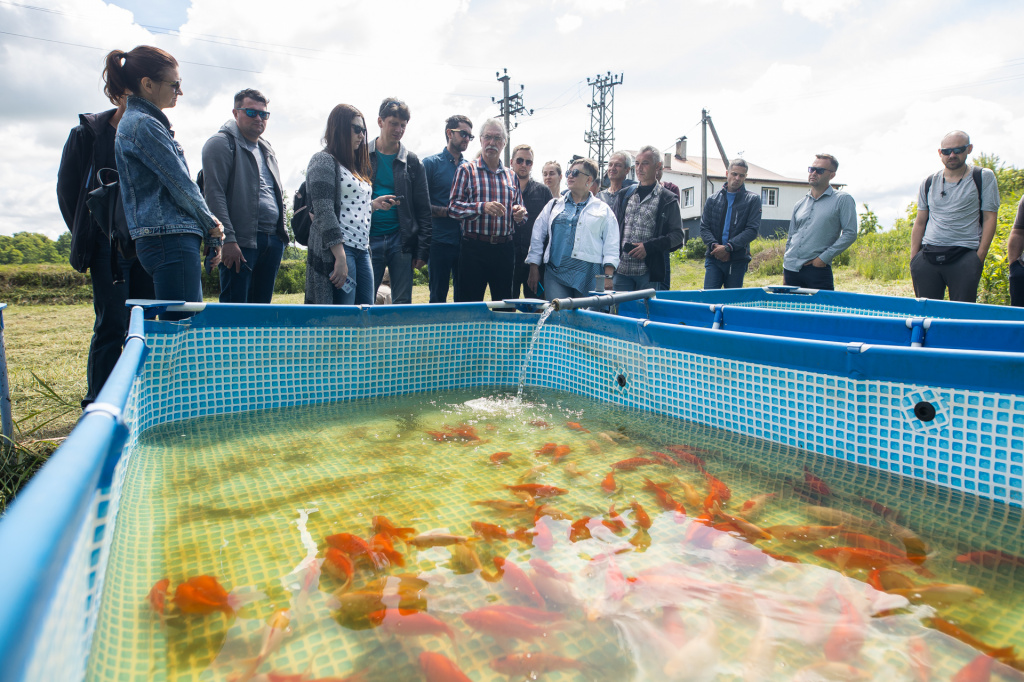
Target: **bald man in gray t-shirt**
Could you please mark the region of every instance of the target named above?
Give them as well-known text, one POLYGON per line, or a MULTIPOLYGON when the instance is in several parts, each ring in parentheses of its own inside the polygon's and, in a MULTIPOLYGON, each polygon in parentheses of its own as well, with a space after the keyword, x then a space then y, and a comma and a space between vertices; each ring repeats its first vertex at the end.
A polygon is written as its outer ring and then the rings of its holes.
POLYGON ((918 199, 918 213, 912 230, 911 247, 911 272, 916 296, 942 300, 948 288, 951 301, 975 302, 985 259, 996 229, 996 217, 1000 201, 996 177, 990 169, 980 168, 980 194, 974 178, 974 168, 966 161, 973 148, 967 134, 961 131, 952 131, 941 140, 939 152, 944 169, 922 182, 918 199))

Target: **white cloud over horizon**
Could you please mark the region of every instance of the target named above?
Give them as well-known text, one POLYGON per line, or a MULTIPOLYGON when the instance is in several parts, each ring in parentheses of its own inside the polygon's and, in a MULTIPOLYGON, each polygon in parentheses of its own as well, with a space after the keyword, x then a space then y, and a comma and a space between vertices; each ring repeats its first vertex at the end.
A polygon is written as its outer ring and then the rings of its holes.
POLYGON ((690 136, 690 154, 698 153, 700 110, 709 108, 728 154, 743 150, 750 161, 787 176, 800 177, 813 154, 826 149, 841 159, 839 176, 859 204, 868 203, 887 227, 913 201, 922 178, 939 167, 936 142, 951 128, 967 129, 978 152, 997 153, 1006 163, 1024 167, 1024 57, 1015 33, 1024 19, 1024 7, 983 1, 964 14, 951 2, 848 0, 825 12, 793 0, 681 3, 653 0, 624 6, 623 2, 458 0, 392 0, 385 13, 376 2, 296 0, 286 6, 267 0, 240 3, 192 0, 179 36, 138 26, 131 12, 100 0, 33 0, 45 13, 16 3, 0 3, 0 82, 6 95, 0 105, 0 234, 34 230, 55 238, 66 229, 57 210, 54 188, 61 148, 79 112, 107 109, 100 79, 104 52, 147 42, 168 49, 180 62, 185 94, 168 114, 195 175, 203 143, 228 117, 234 91, 255 86, 269 95, 273 114, 266 135, 278 153, 287 188, 293 191, 319 141, 328 112, 339 100, 359 106, 374 132, 376 108, 384 97, 397 96, 409 102, 413 115, 404 142, 422 156, 441 150, 443 121, 451 113, 466 113, 477 123, 498 113, 490 98, 502 92, 494 74, 506 67, 534 116, 521 118, 512 141, 532 144, 540 161, 587 153, 590 91, 584 79, 608 71, 625 75, 615 94, 616 146, 634 149, 650 143, 667 150, 681 134, 690 136))

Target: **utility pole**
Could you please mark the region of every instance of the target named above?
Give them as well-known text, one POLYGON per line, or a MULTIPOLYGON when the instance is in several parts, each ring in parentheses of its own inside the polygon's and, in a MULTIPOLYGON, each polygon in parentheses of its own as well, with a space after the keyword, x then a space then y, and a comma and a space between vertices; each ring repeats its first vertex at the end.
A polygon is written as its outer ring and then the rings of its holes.
POLYGON ((706 109, 702 109, 702 180, 701 205, 705 205, 707 198, 707 128, 710 126, 713 137, 723 162, 724 167, 727 174, 729 166, 729 160, 709 114, 706 109))
POLYGON ((603 177, 603 173, 613 149, 614 141, 614 87, 623 83, 623 74, 615 76, 608 72, 603 76, 599 75, 592 79, 587 77, 587 84, 592 87, 592 103, 587 106, 591 112, 590 130, 585 134, 585 142, 590 145, 589 156, 598 163, 599 171, 599 178, 603 177))
MULTIPOLYGON (((491 101, 499 103, 500 114, 503 118, 506 131, 510 136, 512 131, 518 124, 512 124, 509 118, 520 115, 533 115, 533 109, 527 110, 523 103, 523 94, 524 86, 520 84, 520 92, 510 96, 510 77, 505 68, 503 76, 501 72, 496 72, 497 80, 503 84, 503 96, 501 100, 496 100, 493 96, 491 101)), ((510 163, 511 138, 505 144, 504 155, 504 162, 507 167, 510 163)))

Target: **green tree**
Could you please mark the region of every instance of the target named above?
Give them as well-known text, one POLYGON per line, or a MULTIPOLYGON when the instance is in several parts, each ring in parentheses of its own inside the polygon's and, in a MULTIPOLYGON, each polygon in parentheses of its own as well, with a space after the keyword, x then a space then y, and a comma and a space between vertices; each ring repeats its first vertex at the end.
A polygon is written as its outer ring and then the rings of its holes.
POLYGON ((14 247, 23 254, 23 263, 56 263, 62 260, 54 242, 44 235, 36 233, 20 232, 13 235, 12 239, 14 247))
POLYGON ((865 213, 861 215, 858 230, 858 236, 861 237, 868 234, 874 234, 878 232, 879 228, 879 222, 876 214, 870 210, 868 204, 864 203, 865 213))
POLYGON ((992 170, 996 176, 1000 197, 1005 199, 1021 192, 1024 188, 1024 169, 1018 169, 1012 166, 1008 167, 1003 164, 999 156, 994 154, 981 153, 971 160, 972 164, 992 170))
POLYGON ((24 256, 22 252, 16 248, 13 237, 4 235, 0 235, 0 264, 19 264, 23 262, 24 256))
POLYGON ((65 231, 60 236, 56 242, 56 249, 62 260, 68 260, 70 256, 72 236, 70 231, 65 231))

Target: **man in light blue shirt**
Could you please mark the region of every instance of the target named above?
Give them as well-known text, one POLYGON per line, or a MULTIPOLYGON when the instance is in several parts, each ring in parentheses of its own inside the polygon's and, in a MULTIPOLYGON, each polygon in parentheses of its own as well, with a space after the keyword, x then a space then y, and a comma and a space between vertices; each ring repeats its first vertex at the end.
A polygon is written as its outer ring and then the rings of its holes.
POLYGON ((794 206, 789 228, 784 261, 784 284, 813 289, 835 290, 831 261, 855 241, 857 234, 856 202, 849 194, 835 190, 830 184, 839 166, 835 157, 827 154, 818 154, 808 170, 809 193, 794 206))

